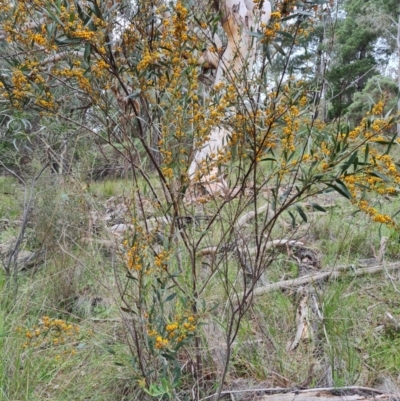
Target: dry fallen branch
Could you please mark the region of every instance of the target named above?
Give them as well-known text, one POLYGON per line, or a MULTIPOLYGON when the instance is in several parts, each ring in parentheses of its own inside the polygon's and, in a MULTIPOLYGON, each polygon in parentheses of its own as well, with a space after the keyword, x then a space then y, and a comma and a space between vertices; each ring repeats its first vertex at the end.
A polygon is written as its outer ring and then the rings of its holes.
MULTIPOLYGON (((267 251, 267 250, 279 247, 287 246, 291 247, 298 246, 304 246, 304 243, 303 243, 299 241, 284 239, 280 239, 278 240, 268 241, 264 246, 264 250, 267 251)), ((198 257, 199 256, 213 255, 218 252, 221 251, 221 247, 216 246, 213 246, 205 248, 201 249, 198 253, 198 257)), ((254 254, 258 251, 257 250, 256 248, 251 248, 248 250, 249 254, 254 254)))
MULTIPOLYGON (((267 285, 256 289, 252 292, 254 296, 262 295, 278 289, 291 288, 307 284, 324 280, 336 279, 348 273, 354 276, 362 276, 368 274, 376 274, 385 271, 395 270, 400 268, 400 262, 392 262, 394 263, 381 264, 365 268, 354 268, 354 265, 349 265, 339 266, 332 270, 311 275, 304 276, 293 280, 285 280, 267 285)), ((244 293, 238 294, 238 299, 243 299, 244 293)))
MULTIPOLYGON (((372 388, 359 386, 348 386, 344 387, 332 387, 308 389, 298 390, 299 389, 275 388, 261 388, 238 390, 232 390, 222 391, 221 395, 228 395, 249 393, 258 394, 262 393, 266 394, 254 399, 260 401, 343 401, 400 401, 400 397, 393 394, 383 393, 380 391, 372 388)), ((200 401, 205 401, 212 398, 216 395, 214 394, 201 399, 200 401)))
POLYGON ((400 399, 392 394, 364 394, 361 390, 359 394, 355 394, 352 390, 343 393, 339 390, 327 391, 316 391, 311 389, 301 393, 295 392, 263 396, 256 399, 259 401, 395 401, 400 399))
POLYGON ((271 219, 273 214, 271 209, 271 205, 267 202, 266 204, 258 208, 257 211, 249 211, 239 218, 235 225, 235 226, 239 231, 242 227, 242 226, 246 224, 249 220, 254 219, 256 215, 259 215, 265 212, 269 213, 268 214, 268 220, 270 220, 271 219))
POLYGON ((301 340, 307 340, 313 338, 313 332, 309 317, 311 313, 308 304, 308 295, 305 295, 302 299, 297 310, 296 316, 297 328, 296 334, 294 340, 287 346, 287 351, 292 351, 297 348, 301 340))

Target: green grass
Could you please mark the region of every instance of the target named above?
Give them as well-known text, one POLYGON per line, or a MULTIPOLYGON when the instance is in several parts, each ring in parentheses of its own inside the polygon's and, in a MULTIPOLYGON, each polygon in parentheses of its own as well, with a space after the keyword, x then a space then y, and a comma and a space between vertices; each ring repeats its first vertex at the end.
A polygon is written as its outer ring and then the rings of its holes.
MULTIPOLYGON (((33 231, 45 243, 53 241, 43 265, 34 273, 29 271, 20 275, 17 298, 6 291, 4 273, 0 275, 2 309, 0 316, 0 401, 50 399, 55 401, 80 400, 115 400, 146 399, 138 386, 138 377, 118 310, 120 303, 114 274, 123 276, 122 270, 112 268, 122 257, 121 253, 107 254, 97 246, 79 242, 79 233, 85 231, 78 223, 84 220, 91 204, 101 208, 105 200, 112 196, 130 196, 132 185, 126 180, 90 183, 89 188, 70 187, 41 189, 42 201, 38 203, 33 231), (26 330, 39 324, 44 315, 79 324, 80 333, 62 346, 24 347, 26 330)), ((272 292, 256 298, 243 320, 233 347, 231 363, 225 385, 230 386, 243 379, 247 383, 289 387, 299 385, 313 386, 374 385, 383 377, 397 383, 400 367, 400 333, 393 329, 385 316, 387 312, 400 322, 400 295, 393 284, 398 282, 397 272, 391 272, 393 282, 384 274, 354 278, 350 277, 316 285, 312 288, 324 321, 310 317, 314 332, 313 341, 302 342, 292 351, 287 350, 297 330, 296 311, 302 295, 294 288, 272 292)), ((396 230, 379 226, 360 213, 355 214, 352 206, 337 197, 336 204, 325 213, 308 212, 308 221, 292 229, 282 225, 274 230, 274 239, 286 230, 286 234, 299 238, 322 255, 322 268, 373 257, 373 248, 378 251, 381 236, 388 236, 386 260, 396 260, 400 252, 399 234, 396 230)), ((17 219, 20 214, 21 190, 11 178, 0 178, 3 191, 0 195, 0 210, 4 218, 17 219)), ((229 309, 222 287, 224 272, 217 269, 204 291, 204 301, 217 306, 213 313, 221 322, 229 309)), ((300 269, 284 248, 279 256, 266 270, 264 280, 270 282, 297 278, 300 269)), ((218 379, 212 347, 222 347, 224 324, 217 325, 214 335, 208 323, 202 331, 210 351, 207 372, 215 383, 218 379)), ((213 266, 227 266, 229 278, 239 291, 243 281, 233 252, 227 261, 216 259, 213 266)), ((185 289, 191 287, 190 258, 182 252, 181 259, 182 273, 176 264, 169 266, 185 289)), ((237 205, 234 201, 222 215, 220 221, 210 233, 213 241, 220 238, 220 230, 226 229, 237 205)), ((394 214, 400 207, 398 198, 381 206, 384 213, 394 214)), ((210 266, 204 265, 199 271, 198 284, 204 284, 210 274, 210 266)), ((192 240, 202 234, 207 224, 201 222, 189 232, 192 240)), ((196 213, 211 214, 216 206, 212 204, 196 208, 196 213)), ((0 235, 2 241, 17 230, 9 226, 0 235)), ((192 351, 189 347, 188 354, 178 355, 183 366, 192 351)), ((190 388, 190 383, 185 383, 187 370, 182 373, 182 382, 190 388)), ((150 292, 154 284, 150 280, 147 287, 150 292)), ((210 315, 204 315, 205 323, 210 315)))
POLYGON ((21 212, 21 206, 23 199, 21 196, 21 190, 19 185, 13 177, 0 177, 0 243, 16 233, 16 228, 8 223, 17 220, 21 212))

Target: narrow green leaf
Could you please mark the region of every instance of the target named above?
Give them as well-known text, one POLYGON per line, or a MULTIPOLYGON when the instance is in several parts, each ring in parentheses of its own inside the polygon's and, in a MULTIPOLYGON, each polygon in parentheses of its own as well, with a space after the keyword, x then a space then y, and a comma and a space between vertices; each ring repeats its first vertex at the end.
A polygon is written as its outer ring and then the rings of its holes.
POLYGON ((283 36, 292 40, 294 39, 293 35, 290 34, 290 33, 283 31, 279 31, 278 29, 277 33, 283 36))
POLYGON ((348 199, 351 199, 351 195, 346 186, 345 185, 337 184, 338 185, 326 183, 326 185, 334 190, 340 194, 348 199))
POLYGON ((174 361, 176 358, 173 356, 167 353, 162 353, 161 355, 166 359, 170 361, 174 361))
POLYGON ((172 300, 176 297, 177 294, 175 293, 170 294, 167 298, 166 298, 164 302, 168 302, 172 300))
POLYGON ((284 56, 286 56, 286 54, 282 48, 277 42, 273 41, 271 42, 272 44, 278 52, 284 56))
POLYGON ((296 223, 295 216, 293 214, 289 209, 288 212, 292 220, 292 228, 295 228, 296 223))
POLYGON ((138 89, 136 90, 131 94, 128 96, 126 97, 129 99, 134 99, 140 97, 141 91, 142 90, 138 89))
POLYGON ((44 11, 43 9, 44 14, 45 14, 53 21, 57 22, 60 26, 64 26, 64 24, 58 16, 58 15, 55 14, 47 8, 44 11))
POLYGON ((370 172, 369 175, 372 176, 377 177, 381 179, 385 182, 390 182, 389 178, 385 175, 381 173, 377 172, 370 172))
POLYGON ((77 44, 81 42, 81 39, 77 38, 68 38, 64 35, 60 37, 55 39, 55 43, 58 45, 62 45, 77 44))
POLYGON ((368 162, 369 150, 369 144, 367 144, 365 148, 364 159, 364 163, 367 163, 368 162))
POLYGON ((311 202, 310 203, 311 207, 314 209, 322 212, 326 212, 326 209, 325 209, 321 206, 315 203, 311 202))
POLYGON ((116 355, 116 352, 110 347, 105 347, 105 350, 109 353, 113 355, 116 355))
POLYGON ((91 5, 94 7, 91 7, 96 16, 96 17, 101 18, 102 18, 102 13, 96 1, 92 1, 94 2, 91 2, 91 5))
POLYGON ((385 155, 389 154, 390 150, 394 143, 398 144, 395 141, 395 140, 397 137, 397 131, 393 136, 389 144, 388 143, 388 147, 385 153, 385 155))
POLYGON ((270 50, 268 44, 264 44, 263 49, 268 60, 271 65, 272 61, 270 50))
POLYGON ((306 214, 302 208, 298 205, 295 205, 296 208, 299 214, 305 223, 307 223, 308 222, 306 214))
POLYGON ((84 60, 88 63, 90 63, 90 57, 91 45, 90 43, 86 43, 85 46, 84 56, 84 60))
POLYGON ((247 31, 247 34, 253 37, 257 37, 255 38, 260 39, 265 36, 264 35, 262 32, 256 31, 247 31))
POLYGON ((298 15, 297 14, 293 14, 291 15, 290 15, 287 17, 282 18, 280 21, 281 22, 282 22, 292 19, 297 18, 298 15))
MULTIPOLYGON (((358 151, 356 151, 356 152, 352 154, 348 160, 343 163, 341 170, 342 173, 347 170, 350 166, 357 164, 358 164, 358 159, 356 162, 358 151)), ((356 170, 356 167, 355 168, 356 170)))

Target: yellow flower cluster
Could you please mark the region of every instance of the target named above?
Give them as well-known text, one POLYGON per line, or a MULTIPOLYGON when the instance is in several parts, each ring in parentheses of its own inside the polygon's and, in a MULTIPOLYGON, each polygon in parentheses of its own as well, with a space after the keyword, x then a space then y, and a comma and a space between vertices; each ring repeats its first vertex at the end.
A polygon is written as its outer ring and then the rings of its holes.
POLYGON ((178 323, 174 323, 172 324, 168 324, 166 327, 166 331, 169 333, 171 333, 177 330, 179 326, 178 323))
POLYGON ((13 85, 13 91, 12 93, 15 98, 19 100, 23 99, 27 97, 31 94, 30 89, 31 91, 31 85, 30 85, 27 77, 19 70, 15 70, 13 73, 11 80, 13 85))
POLYGON ((138 242, 136 242, 130 247, 126 253, 125 259, 127 268, 130 270, 134 270, 139 271, 142 269, 142 259, 140 254, 139 253, 139 246, 138 242))
POLYGON ((149 66, 157 62, 160 57, 160 53, 158 52, 151 52, 147 47, 143 53, 142 60, 138 63, 137 67, 138 71, 142 71, 146 70, 149 66))
POLYGON ((330 155, 330 150, 329 150, 327 145, 326 142, 323 141, 321 144, 321 150, 324 155, 330 155))
POLYGON ((166 348, 169 344, 169 340, 159 335, 156 337, 155 346, 157 349, 161 349, 166 348))
POLYGON ((32 41, 38 44, 39 45, 44 46, 47 42, 47 41, 40 33, 36 33, 32 35, 32 41))
POLYGON ((156 268, 160 268, 164 270, 166 270, 168 261, 169 259, 169 252, 165 250, 163 250, 158 254, 156 255, 154 260, 154 264, 156 268))
POLYGON ((275 11, 271 13, 271 19, 281 19, 281 12, 279 11, 275 11))
MULTIPOLYGON (((68 7, 62 6, 55 12, 59 13, 59 17, 63 24, 62 26, 64 30, 66 35, 75 38, 81 39, 95 44, 99 47, 103 46, 104 40, 104 35, 101 30, 91 30, 80 17, 75 7, 74 3, 69 3, 68 7)), ((95 26, 100 27, 104 27, 104 22, 100 18, 96 17, 93 21, 95 26)))
MULTIPOLYGON (((44 97, 40 97, 35 100, 35 104, 45 109, 52 110, 54 110, 58 108, 58 105, 56 104, 52 95, 50 92, 46 92, 45 96, 44 97)), ((36 78, 35 81, 36 83, 36 78)))
POLYGON ((276 11, 271 13, 271 17, 270 22, 268 25, 262 24, 263 31, 265 39, 268 41, 274 38, 281 27, 280 23, 278 21, 281 17, 281 13, 278 11, 276 11))
POLYGON ((75 80, 77 82, 80 89, 91 95, 93 95, 93 89, 91 84, 89 80, 84 74, 85 74, 85 70, 82 68, 75 68, 71 69, 65 69, 61 70, 55 69, 53 70, 53 74, 62 77, 64 77, 75 80))
MULTIPOLYGON (((393 123, 385 119, 380 118, 376 118, 371 121, 368 121, 368 116, 364 118, 363 118, 359 125, 357 126, 350 132, 349 137, 352 140, 356 140, 362 133, 365 139, 366 138, 372 141, 376 141, 381 140, 380 134, 390 129, 393 123)), ((383 114, 384 106, 384 102, 382 101, 377 102, 372 109, 371 114, 376 116, 383 114)), ((371 113, 366 113, 368 115, 371 113)))
POLYGON ((43 316, 38 325, 26 329, 18 328, 15 330, 19 333, 24 331, 24 335, 27 341, 23 344, 23 348, 32 347, 41 347, 58 346, 66 343, 66 338, 71 342, 76 340, 80 332, 79 326, 74 324, 68 323, 62 319, 54 319, 47 316, 43 316))
POLYGON ((168 167, 163 167, 162 170, 162 172, 165 178, 170 179, 173 177, 173 169, 168 167))
POLYGON ((179 344, 183 341, 189 336, 193 335, 196 329, 196 318, 192 315, 187 316, 176 316, 174 321, 165 325, 164 330, 164 334, 157 332, 157 330, 152 329, 150 324, 147 331, 148 336, 155 339, 155 348, 158 349, 173 348, 179 344))
POLYGON ((370 206, 366 200, 361 200, 358 204, 359 208, 373 219, 373 221, 390 226, 395 226, 395 223, 391 217, 385 214, 378 213, 377 210, 370 206))
POLYGON ((384 107, 384 103, 383 101, 379 101, 379 102, 375 104, 371 111, 372 115, 381 115, 383 113, 384 107))
POLYGON ((188 13, 187 9, 183 6, 181 2, 178 2, 175 7, 175 14, 173 17, 173 34, 177 41, 186 41, 188 38, 187 32, 188 28, 186 22, 186 20, 188 13))
POLYGON ((88 30, 89 29, 81 29, 73 32, 72 35, 73 37, 82 39, 86 41, 93 41, 93 38, 94 40, 96 36, 96 32, 88 30))
POLYGON ((282 118, 285 123, 283 130, 283 134, 282 145, 284 151, 291 151, 291 152, 295 151, 295 136, 299 128, 300 121, 299 120, 299 109, 295 106, 291 106, 288 111, 282 118))
POLYGON ((107 77, 107 73, 109 68, 110 68, 109 64, 108 64, 103 60, 97 60, 91 67, 91 71, 92 73, 96 78, 107 77))
POLYGON ((391 176, 395 178, 397 183, 400 183, 400 175, 397 170, 396 166, 391 156, 387 154, 384 155, 378 156, 377 155, 377 160, 382 164, 383 168, 380 169, 380 170, 388 172, 391 176))

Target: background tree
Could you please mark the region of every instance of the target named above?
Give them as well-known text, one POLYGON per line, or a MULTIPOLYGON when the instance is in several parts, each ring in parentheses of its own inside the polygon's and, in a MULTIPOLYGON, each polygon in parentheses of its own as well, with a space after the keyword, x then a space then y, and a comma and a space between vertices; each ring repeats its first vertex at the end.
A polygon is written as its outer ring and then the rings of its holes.
MULTIPOLYGON (((400 88, 400 19, 400 11, 399 4, 395 1, 388 0, 390 1, 371 1, 366 6, 367 12, 364 19, 365 23, 368 24, 381 33, 381 41, 386 49, 391 53, 390 64, 396 65, 394 74, 396 77, 397 83, 397 87, 400 88)), ((400 134, 400 126, 398 123, 397 128, 398 137, 400 134)), ((398 112, 400 109, 400 103, 398 103, 397 108, 398 112)))
POLYGON ((362 17, 368 12, 364 1, 345 1, 343 9, 343 17, 339 17, 335 31, 336 39, 336 49, 333 56, 334 60, 327 75, 330 86, 328 97, 332 99, 329 114, 329 118, 338 118, 347 111, 347 109, 352 102, 352 96, 357 92, 363 89, 368 79, 377 73, 377 51, 376 47, 381 32, 377 29, 365 23, 362 17))
POLYGON ((376 75, 368 80, 363 90, 354 94, 352 103, 348 108, 346 116, 352 124, 358 124, 362 119, 370 110, 372 106, 384 98, 385 106, 384 113, 394 112, 395 113, 397 109, 397 99, 398 89, 397 85, 391 77, 384 77, 380 75, 376 75))

